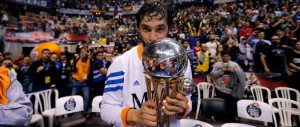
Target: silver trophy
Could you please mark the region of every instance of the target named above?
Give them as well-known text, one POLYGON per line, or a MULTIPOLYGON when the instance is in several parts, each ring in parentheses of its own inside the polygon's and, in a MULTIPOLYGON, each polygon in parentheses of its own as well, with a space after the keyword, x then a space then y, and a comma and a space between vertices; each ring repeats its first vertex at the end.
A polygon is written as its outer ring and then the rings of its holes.
POLYGON ((147 45, 144 49, 142 56, 142 59, 147 88, 147 93, 148 99, 153 100, 156 104, 157 108, 158 124, 159 127, 170 126, 170 118, 167 116, 165 116, 163 110, 164 110, 163 103, 166 97, 175 98, 176 93, 180 93, 186 96, 192 93, 194 89, 193 83, 191 79, 183 78, 183 76, 187 68, 188 62, 188 58, 185 49, 179 44, 174 40, 170 38, 164 38, 147 45), (154 91, 152 94, 152 90, 154 91))

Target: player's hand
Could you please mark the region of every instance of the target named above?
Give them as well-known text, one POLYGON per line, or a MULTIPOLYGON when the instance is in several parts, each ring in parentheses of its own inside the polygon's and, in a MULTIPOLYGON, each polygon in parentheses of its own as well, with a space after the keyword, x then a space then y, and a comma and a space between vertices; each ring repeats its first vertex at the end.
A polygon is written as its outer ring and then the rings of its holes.
POLYGON ((175 97, 176 98, 172 99, 169 97, 166 98, 166 102, 164 104, 164 111, 165 115, 171 116, 176 115, 180 115, 180 116, 184 115, 185 112, 188 107, 187 105, 188 101, 187 97, 180 93, 176 93, 175 97))
POLYGON ((141 108, 137 110, 137 121, 141 126, 145 126, 156 127, 157 125, 157 114, 155 102, 151 101, 153 100, 148 100, 147 102, 143 103, 142 107, 141 108))

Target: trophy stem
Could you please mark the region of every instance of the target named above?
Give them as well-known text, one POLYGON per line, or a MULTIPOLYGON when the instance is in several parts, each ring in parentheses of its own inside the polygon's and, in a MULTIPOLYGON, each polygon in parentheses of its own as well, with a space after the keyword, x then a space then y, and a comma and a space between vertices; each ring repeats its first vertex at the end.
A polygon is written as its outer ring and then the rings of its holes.
MULTIPOLYGON (((168 80, 166 80, 165 84, 166 82, 166 88, 165 89, 166 93, 166 97, 169 97, 169 90, 170 86, 168 85, 170 85, 168 80)), ((166 116, 166 127, 170 127, 170 117, 168 116, 166 116)))

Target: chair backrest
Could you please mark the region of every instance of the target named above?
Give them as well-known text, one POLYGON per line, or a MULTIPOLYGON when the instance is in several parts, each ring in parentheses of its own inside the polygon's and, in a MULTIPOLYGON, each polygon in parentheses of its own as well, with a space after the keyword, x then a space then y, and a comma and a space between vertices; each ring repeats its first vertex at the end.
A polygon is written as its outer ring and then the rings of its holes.
POLYGON ((222 127, 256 127, 254 126, 245 124, 239 123, 226 123, 221 126, 222 127))
POLYGON ((279 112, 279 114, 281 126, 292 126, 291 109, 294 108, 299 111, 300 109, 300 103, 289 99, 279 98, 274 98, 269 101, 271 106, 275 106, 274 107, 278 108, 279 112))
POLYGON ((221 98, 205 98, 201 100, 201 115, 206 116, 216 116, 216 117, 220 116, 224 116, 225 113, 226 115, 226 100, 225 100, 221 98))
POLYGON ((72 113, 79 112, 83 111, 83 99, 82 97, 78 95, 73 95, 75 96, 68 96, 60 98, 56 101, 55 116, 65 115, 68 114, 72 113))
POLYGON ((100 113, 101 104, 102 98, 102 96, 97 96, 93 98, 92 105, 92 112, 96 112, 100 113))
POLYGON ((264 99, 265 96, 263 95, 264 91, 267 93, 267 98, 268 96, 267 100, 267 104, 268 102, 271 98, 271 92, 269 88, 261 86, 252 86, 251 88, 251 92, 253 96, 254 100, 261 101, 261 102, 265 102, 264 99))
POLYGON ((40 100, 39 107, 41 109, 41 113, 42 112, 46 110, 51 109, 51 107, 53 99, 51 98, 52 93, 54 93, 54 100, 56 103, 57 98, 58 100, 59 94, 57 89, 49 89, 45 90, 37 92, 37 94, 39 97, 39 102, 40 100))
POLYGON ((37 92, 32 92, 34 93, 27 93, 26 95, 32 103, 33 105, 33 110, 34 108, 33 113, 34 114, 38 114, 38 108, 39 102, 39 98, 36 93, 37 92))
POLYGON ((298 90, 292 88, 286 87, 278 87, 274 89, 276 90, 275 91, 277 98, 283 98, 292 100, 294 98, 291 98, 291 93, 297 94, 296 95, 296 99, 294 100, 300 102, 300 94, 298 90))
POLYGON ((208 98, 213 98, 215 89, 213 84, 208 82, 201 82, 197 84, 198 98, 198 99, 208 98), (201 97, 201 89, 202 91, 203 95, 202 93, 202 98, 201 97))
POLYGON ((203 127, 213 127, 213 126, 209 124, 198 120, 190 119, 181 119, 180 122, 180 127, 193 127, 197 125, 201 125, 203 127))
POLYGON ((268 122, 273 122, 272 117, 272 106, 271 106, 267 103, 259 101, 251 100, 239 100, 237 104, 238 113, 238 117, 248 119, 259 121, 268 122))

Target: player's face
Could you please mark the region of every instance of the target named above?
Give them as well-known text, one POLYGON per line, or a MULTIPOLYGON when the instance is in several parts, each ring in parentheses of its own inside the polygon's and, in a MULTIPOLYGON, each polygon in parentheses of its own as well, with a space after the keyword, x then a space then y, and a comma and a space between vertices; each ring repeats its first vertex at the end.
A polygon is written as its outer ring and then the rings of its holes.
POLYGON ((169 31, 169 27, 168 27, 166 18, 165 18, 161 20, 157 20, 154 16, 150 21, 146 15, 142 20, 140 24, 140 26, 138 26, 138 29, 141 36, 142 41, 147 45, 148 44, 153 42, 153 41, 167 37, 168 31, 169 31))

